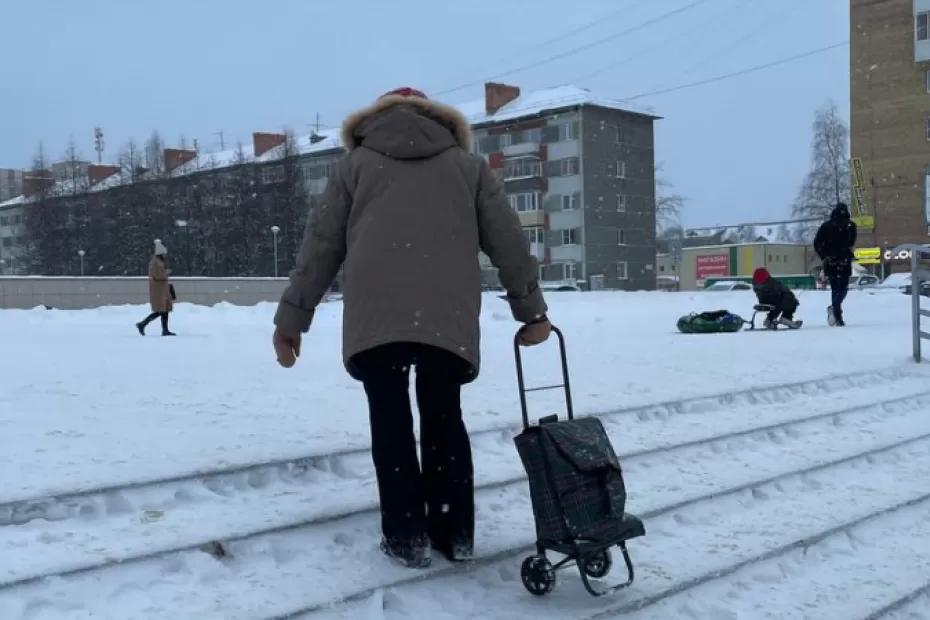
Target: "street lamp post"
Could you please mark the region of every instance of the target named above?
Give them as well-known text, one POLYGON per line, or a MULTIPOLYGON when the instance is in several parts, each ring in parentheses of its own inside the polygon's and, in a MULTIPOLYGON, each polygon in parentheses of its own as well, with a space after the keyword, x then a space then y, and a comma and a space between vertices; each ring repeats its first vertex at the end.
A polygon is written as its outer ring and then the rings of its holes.
POLYGON ((278 259, 278 235, 280 231, 280 227, 276 225, 272 225, 270 229, 273 235, 274 257, 274 277, 277 278, 279 274, 278 259))
POLYGON ((81 274, 82 278, 85 275, 84 262, 85 251, 82 249, 78 251, 78 255, 80 258, 80 264, 81 274))

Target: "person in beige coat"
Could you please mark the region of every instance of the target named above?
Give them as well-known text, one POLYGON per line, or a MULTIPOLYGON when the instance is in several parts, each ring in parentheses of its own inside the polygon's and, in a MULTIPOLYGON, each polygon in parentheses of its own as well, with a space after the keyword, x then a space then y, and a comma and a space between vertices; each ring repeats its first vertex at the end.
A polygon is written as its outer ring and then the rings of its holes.
POLYGON ((421 92, 407 88, 392 91, 345 121, 341 138, 348 153, 336 166, 320 205, 312 211, 290 280, 275 316, 274 344, 280 365, 291 368, 301 352, 301 335, 309 329, 316 308, 342 267, 344 300, 343 359, 349 373, 363 383, 369 403, 373 458, 379 486, 383 538, 380 546, 388 556, 411 568, 429 566, 431 546, 455 562, 473 557, 474 509, 471 451, 460 405, 461 386, 476 379, 480 366, 479 317, 481 302, 479 251, 484 251, 498 269, 515 320, 525 325, 520 332, 524 346, 545 342, 551 330, 538 280, 538 266, 502 185, 482 158, 471 154, 470 126, 457 110, 430 100, 421 92), (418 458, 408 391, 410 367, 416 367, 416 390, 420 416, 421 462, 418 458))
POLYGON ((149 295, 152 312, 147 318, 136 324, 137 329, 141 335, 145 336, 145 330, 148 324, 157 318, 161 318, 162 336, 176 336, 169 329, 168 324, 169 314, 173 309, 173 300, 169 278, 171 270, 167 268, 166 261, 167 250, 159 238, 154 243, 154 254, 150 262, 148 271, 149 279, 149 295))

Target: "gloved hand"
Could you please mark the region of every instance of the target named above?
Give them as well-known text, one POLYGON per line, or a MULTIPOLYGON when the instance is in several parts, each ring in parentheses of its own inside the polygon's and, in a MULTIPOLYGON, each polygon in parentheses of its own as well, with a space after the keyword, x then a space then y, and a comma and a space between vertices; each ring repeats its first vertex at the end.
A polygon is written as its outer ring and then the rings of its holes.
POLYGON ((533 346, 541 344, 547 340, 551 334, 552 326, 548 318, 543 317, 539 320, 525 325, 519 330, 519 341, 522 347, 533 346))
POLYGON ((276 354, 278 363, 285 368, 292 368, 300 354, 302 338, 300 332, 290 332, 285 330, 280 327, 276 327, 273 337, 273 344, 276 354))

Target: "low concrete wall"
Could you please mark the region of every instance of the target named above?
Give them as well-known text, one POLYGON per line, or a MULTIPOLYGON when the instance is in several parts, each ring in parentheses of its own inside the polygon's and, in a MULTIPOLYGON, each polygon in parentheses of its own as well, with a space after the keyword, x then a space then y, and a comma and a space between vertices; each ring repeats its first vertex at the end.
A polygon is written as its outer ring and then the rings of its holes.
MULTIPOLYGON (((82 309, 113 305, 136 304, 149 304, 148 279, 144 277, 0 277, 0 309, 16 308, 23 309, 45 306, 62 309, 82 309)), ((223 301, 237 305, 253 305, 262 301, 274 302, 279 299, 287 283, 287 278, 172 278, 180 302, 209 306, 223 301)))

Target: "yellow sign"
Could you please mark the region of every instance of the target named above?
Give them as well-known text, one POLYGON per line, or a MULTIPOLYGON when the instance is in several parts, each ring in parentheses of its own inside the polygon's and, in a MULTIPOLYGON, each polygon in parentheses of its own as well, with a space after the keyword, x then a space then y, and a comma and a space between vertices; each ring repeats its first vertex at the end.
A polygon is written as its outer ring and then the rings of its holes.
POLYGON ((856 224, 859 229, 869 231, 874 230, 875 216, 863 215, 861 216, 853 217, 852 220, 856 224))
MULTIPOLYGON (((867 205, 866 188, 861 158, 852 158, 853 188, 852 192, 854 211, 857 216, 863 217, 868 211, 867 205)), ((874 227, 874 219, 868 226, 856 223, 861 227, 870 230, 874 227)))
POLYGON ((855 261, 860 265, 877 265, 881 264, 881 263, 880 259, 863 259, 855 261))
POLYGON ((854 175, 854 185, 857 187, 865 187, 863 170, 861 158, 853 158, 852 160, 854 175))
POLYGON ((881 248, 877 247, 867 247, 865 248, 858 248, 854 250, 854 255, 857 261, 867 260, 871 259, 878 260, 881 258, 881 248))

